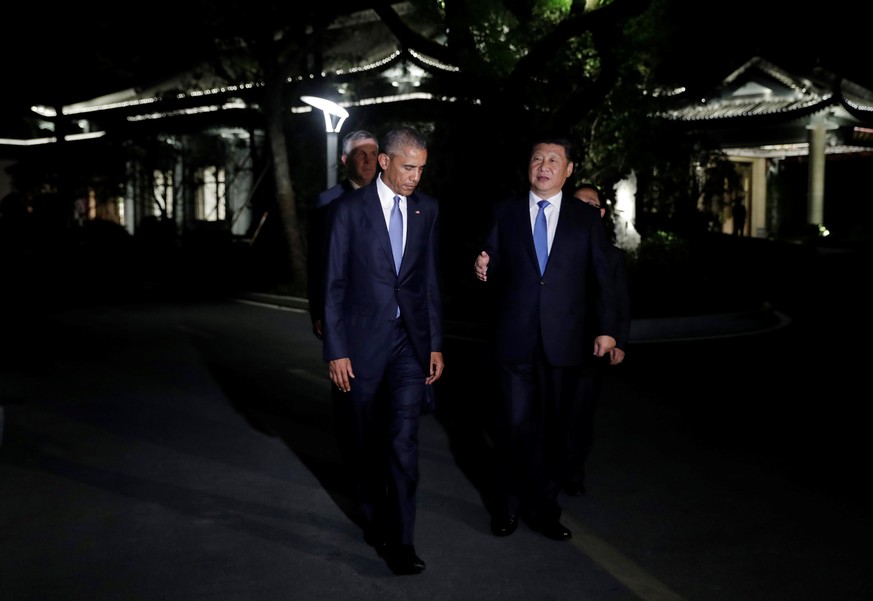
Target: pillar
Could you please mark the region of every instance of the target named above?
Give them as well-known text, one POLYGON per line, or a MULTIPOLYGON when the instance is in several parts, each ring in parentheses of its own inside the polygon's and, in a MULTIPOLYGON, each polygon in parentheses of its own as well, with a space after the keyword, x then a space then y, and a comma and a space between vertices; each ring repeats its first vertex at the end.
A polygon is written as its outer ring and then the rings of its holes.
POLYGON ((825 163, 827 135, 827 131, 838 127, 833 122, 829 121, 827 114, 817 114, 812 117, 807 128, 809 132, 809 152, 807 216, 808 224, 819 225, 823 223, 823 214, 825 171, 825 163))
POLYGON ((749 217, 749 235, 758 238, 768 238, 768 232, 766 225, 767 208, 766 204, 767 194, 767 159, 764 157, 756 157, 752 159, 751 172, 751 186, 748 211, 749 217))

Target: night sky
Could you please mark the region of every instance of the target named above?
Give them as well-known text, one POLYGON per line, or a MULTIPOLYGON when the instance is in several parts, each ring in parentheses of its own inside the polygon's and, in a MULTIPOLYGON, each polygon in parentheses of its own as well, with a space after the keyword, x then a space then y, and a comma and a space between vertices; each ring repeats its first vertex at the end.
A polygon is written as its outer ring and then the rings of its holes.
POLYGON ((807 4, 786 0, 739 0, 731 2, 702 2, 698 0, 668 0, 671 6, 670 19, 675 25, 665 71, 705 87, 716 84, 753 56, 759 56, 790 72, 803 75, 817 65, 873 90, 873 71, 869 63, 871 54, 869 36, 857 11, 858 4, 842 0, 833 0, 825 3, 807 4))

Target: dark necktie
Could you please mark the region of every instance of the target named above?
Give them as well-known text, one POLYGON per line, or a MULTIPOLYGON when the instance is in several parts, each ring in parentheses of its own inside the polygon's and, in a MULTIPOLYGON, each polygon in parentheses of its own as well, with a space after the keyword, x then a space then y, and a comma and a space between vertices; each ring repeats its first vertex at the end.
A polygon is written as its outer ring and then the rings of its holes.
POLYGON ((542 200, 537 203, 539 207, 534 226, 534 237, 535 247, 539 263, 540 271, 541 276, 544 273, 548 257, 548 233, 547 224, 544 211, 546 207, 550 204, 548 201, 542 200))

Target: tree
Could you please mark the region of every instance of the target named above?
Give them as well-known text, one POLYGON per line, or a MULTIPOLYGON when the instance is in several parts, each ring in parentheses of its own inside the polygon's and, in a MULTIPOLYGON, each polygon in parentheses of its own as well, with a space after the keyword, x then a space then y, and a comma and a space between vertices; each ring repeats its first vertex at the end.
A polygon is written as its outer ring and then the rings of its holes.
POLYGON ((206 16, 205 23, 213 38, 210 66, 228 82, 249 81, 262 82, 261 91, 262 108, 269 147, 275 191, 275 202, 288 254, 293 292, 305 295, 306 269, 305 253, 288 159, 283 114, 287 72, 299 62, 325 25, 325 16, 313 11, 308 14, 306 8, 272 1, 202 0, 199 4, 200 13, 206 16), (307 31, 312 26, 313 34, 307 31))
MULTIPOLYGON (((658 173, 662 188, 668 175, 687 179, 688 147, 651 117, 662 105, 664 99, 651 94, 656 89, 659 59, 670 42, 669 0, 560 1, 556 0, 446 0, 438 11, 431 2, 415 2, 418 10, 439 21, 446 36, 437 39, 419 34, 394 12, 389 1, 374 2, 374 9, 402 45, 459 68, 446 86, 459 97, 477 100, 474 128, 446 132, 456 124, 437 124, 438 133, 451 140, 452 159, 484 166, 507 191, 516 190, 525 176, 523 168, 531 138, 545 134, 567 134, 583 148, 577 161, 577 176, 610 186, 633 170, 639 174, 658 173)), ((642 181, 657 187, 654 179, 643 176, 642 181)), ((458 188, 456 177, 451 187, 458 188)))
POLYGON ((687 203, 692 191, 682 190, 681 200, 675 196, 681 185, 688 185, 689 147, 652 117, 664 100, 650 93, 655 90, 660 57, 672 31, 664 11, 670 0, 555 1, 551 0, 446 0, 439 11, 432 2, 415 2, 417 9, 441 23, 442 38, 422 36, 391 10, 390 2, 376 2, 374 8, 402 45, 459 68, 446 85, 455 96, 477 101, 464 128, 443 119, 436 126, 439 147, 455 163, 476 168, 461 169, 440 181, 450 182, 444 190, 436 190, 438 197, 451 199, 457 190, 482 190, 483 173, 487 173, 488 189, 464 202, 464 215, 451 223, 468 223, 469 204, 476 204, 486 214, 488 201, 523 188, 526 177, 525 166, 531 140, 539 135, 567 135, 580 146, 576 164, 576 179, 594 181, 608 189, 633 171, 639 176, 638 195, 660 204, 687 203))
MULTIPOLYGON (((325 52, 333 52, 333 58, 350 65, 354 64, 355 49, 345 51, 352 56, 343 57, 331 45, 337 38, 329 39, 329 27, 342 17, 369 7, 373 2, 355 0, 299 5, 271 0, 201 0, 200 9, 213 36, 210 66, 228 82, 249 81, 261 82, 260 97, 270 153, 275 192, 275 203, 288 253, 292 293, 306 295, 306 271, 305 242, 289 160, 285 118, 291 97, 299 96, 302 88, 288 81, 294 72, 319 70, 323 67, 325 52)), ((386 4, 390 13, 396 17, 397 13, 386 4)))

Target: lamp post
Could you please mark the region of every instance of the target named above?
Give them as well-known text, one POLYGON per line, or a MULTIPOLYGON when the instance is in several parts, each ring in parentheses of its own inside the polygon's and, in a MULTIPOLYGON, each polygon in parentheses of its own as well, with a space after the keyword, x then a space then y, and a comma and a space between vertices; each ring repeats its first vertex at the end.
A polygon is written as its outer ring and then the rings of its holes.
POLYGON ((301 96, 301 101, 323 112, 327 142, 326 146, 327 188, 333 187, 336 183, 336 162, 338 133, 349 114, 345 109, 334 102, 323 98, 311 96, 301 96))

